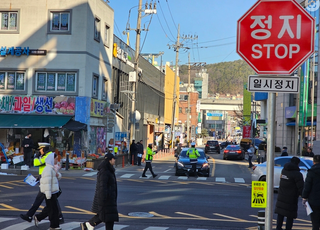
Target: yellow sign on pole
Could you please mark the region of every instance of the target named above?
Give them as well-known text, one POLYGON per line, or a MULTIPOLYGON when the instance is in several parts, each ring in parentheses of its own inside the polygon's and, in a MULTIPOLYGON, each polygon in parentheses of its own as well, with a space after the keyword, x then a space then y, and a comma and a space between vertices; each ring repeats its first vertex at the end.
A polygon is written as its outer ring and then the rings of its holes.
POLYGON ((263 181, 252 181, 252 190, 251 203, 251 207, 254 208, 266 208, 267 200, 267 183, 263 181))

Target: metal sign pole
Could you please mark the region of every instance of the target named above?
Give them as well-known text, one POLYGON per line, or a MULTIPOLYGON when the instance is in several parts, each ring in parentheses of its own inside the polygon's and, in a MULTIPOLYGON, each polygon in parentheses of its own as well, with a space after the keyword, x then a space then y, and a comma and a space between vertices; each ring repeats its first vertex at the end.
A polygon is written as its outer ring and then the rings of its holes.
POLYGON ((274 160, 275 140, 274 136, 275 132, 275 108, 276 110, 275 104, 276 100, 275 97, 275 93, 269 93, 268 96, 268 122, 267 145, 267 173, 266 177, 267 185, 267 202, 265 220, 265 230, 272 230, 273 211, 274 193, 274 160))

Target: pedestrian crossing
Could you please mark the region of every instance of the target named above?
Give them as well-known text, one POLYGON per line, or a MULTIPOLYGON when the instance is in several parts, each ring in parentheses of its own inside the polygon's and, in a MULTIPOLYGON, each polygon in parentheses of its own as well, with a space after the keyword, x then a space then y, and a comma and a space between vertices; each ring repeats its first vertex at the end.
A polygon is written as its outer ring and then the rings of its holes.
MULTIPOLYGON (((142 177, 141 174, 127 173, 121 174, 123 173, 117 173, 117 178, 124 179, 141 179, 146 180, 150 179, 157 180, 180 180, 185 181, 189 180, 202 181, 212 181, 220 183, 243 183, 243 184, 247 183, 251 183, 251 179, 246 181, 244 178, 228 178, 228 179, 224 177, 193 177, 181 176, 165 175, 161 175, 154 178, 150 175, 147 174, 146 177, 142 177)), ((84 177, 88 177, 97 175, 96 174, 96 172, 90 172, 92 173, 88 173, 81 175, 84 177)))
MULTIPOLYGON (((33 227, 35 226, 33 222, 30 223, 22 220, 19 218, 8 218, 0 217, 0 229, 3 230, 17 230, 17 229, 21 230, 34 229, 33 227), (17 221, 21 221, 19 222, 17 224, 17 221), (14 223, 10 225, 9 226, 10 223, 14 223)), ((134 229, 145 230, 177 230, 175 229, 184 230, 208 230, 210 229, 196 228, 186 228, 184 229, 180 227, 178 228, 173 227, 155 226, 138 226, 119 224, 115 224, 114 226, 114 230, 130 230, 134 229)), ((73 221, 71 222, 67 222, 65 223, 60 225, 61 229, 66 230, 81 230, 80 223, 82 222, 73 221)), ((43 220, 39 223, 39 227, 36 229, 44 229, 49 228, 49 221, 47 220, 43 220)), ((105 226, 102 222, 101 224, 95 227, 95 230, 105 230, 105 226)))

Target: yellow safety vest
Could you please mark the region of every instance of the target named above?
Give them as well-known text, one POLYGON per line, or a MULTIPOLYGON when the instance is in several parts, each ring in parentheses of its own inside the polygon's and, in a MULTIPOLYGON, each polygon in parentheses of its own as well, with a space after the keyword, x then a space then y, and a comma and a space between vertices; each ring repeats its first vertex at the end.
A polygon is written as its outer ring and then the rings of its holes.
POLYGON ((50 153, 53 153, 50 151, 46 153, 38 158, 34 158, 34 166, 39 166, 39 175, 41 175, 46 165, 45 160, 50 153))
POLYGON ((197 149, 193 148, 192 148, 188 149, 188 150, 186 154, 190 159, 198 159, 196 158, 200 157, 200 155, 197 149))
POLYGON ((153 159, 153 155, 155 155, 155 151, 154 153, 151 148, 148 147, 147 149, 146 160, 145 158, 146 162, 151 162, 153 159))

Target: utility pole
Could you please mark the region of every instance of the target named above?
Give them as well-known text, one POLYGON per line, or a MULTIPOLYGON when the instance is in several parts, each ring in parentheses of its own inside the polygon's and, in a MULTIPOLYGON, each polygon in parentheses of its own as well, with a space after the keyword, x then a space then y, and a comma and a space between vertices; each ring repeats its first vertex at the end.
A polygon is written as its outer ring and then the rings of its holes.
POLYGON ((188 53, 188 64, 189 62, 188 69, 188 87, 187 89, 188 101, 187 118, 187 139, 189 142, 190 138, 190 129, 189 131, 190 127, 190 90, 191 92, 190 85, 190 78, 191 72, 190 67, 191 69, 190 64, 190 53, 188 53))
POLYGON ((177 41, 175 46, 176 50, 176 56, 175 73, 174 81, 173 96, 173 101, 172 112, 173 110, 172 119, 172 128, 171 133, 172 131, 171 140, 171 146, 172 150, 174 147, 173 143, 175 139, 175 117, 176 99, 176 87, 177 83, 178 67, 178 59, 179 55, 180 41, 179 43, 180 35, 180 24, 178 24, 178 30, 177 37, 177 41))
MULTIPOLYGON (((138 10, 137 27, 135 30, 136 32, 136 39, 135 52, 134 69, 135 75, 135 79, 132 83, 132 103, 131 112, 130 133, 130 145, 132 142, 132 140, 135 140, 135 124, 136 120, 135 116, 136 104, 135 106, 136 100, 136 83, 139 79, 140 75, 139 70, 139 66, 140 46, 140 35, 142 30, 141 29, 141 17, 142 19, 141 13, 143 12, 147 15, 143 15, 146 16, 152 14, 156 14, 156 4, 155 2, 152 9, 152 3, 150 3, 150 6, 148 10, 148 4, 146 4, 145 10, 142 10, 142 0, 139 0, 138 10)), ((130 28, 126 28, 126 30, 131 30, 130 28)), ((145 30, 147 29, 142 29, 145 30)))

